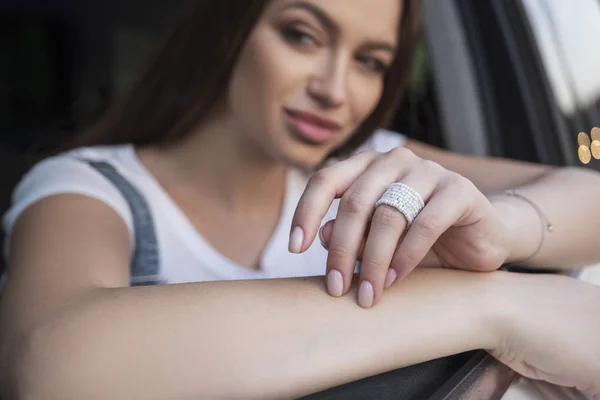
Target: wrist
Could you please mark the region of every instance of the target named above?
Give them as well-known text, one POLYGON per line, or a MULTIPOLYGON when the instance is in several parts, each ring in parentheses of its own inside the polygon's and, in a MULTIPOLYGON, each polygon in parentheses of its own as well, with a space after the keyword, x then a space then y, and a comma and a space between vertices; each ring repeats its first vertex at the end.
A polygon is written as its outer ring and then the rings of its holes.
POLYGON ((510 294, 506 292, 502 285, 508 273, 501 271, 486 273, 480 273, 432 268, 418 268, 405 279, 386 291, 385 300, 375 308, 386 315, 399 315, 403 318, 393 318, 392 335, 396 344, 404 348, 413 336, 418 336, 418 343, 426 346, 418 351, 413 345, 409 346, 420 354, 428 354, 428 358, 412 361, 419 362, 429 359, 481 349, 486 350, 497 349, 501 336, 498 329, 503 303, 510 294), (409 328, 405 321, 411 321, 409 328))
POLYGON ((495 209, 502 224, 504 225, 506 234, 506 243, 508 243, 508 250, 507 263, 513 263, 529 259, 536 253, 543 238, 541 233, 539 217, 531 206, 518 198, 502 195, 498 195, 489 199, 495 209))
POLYGON ((488 274, 488 279, 483 282, 485 286, 485 291, 478 306, 480 320, 484 326, 483 333, 486 345, 485 350, 494 351, 503 348, 509 339, 511 330, 511 324, 514 323, 515 309, 519 302, 515 301, 516 293, 515 286, 523 276, 519 274, 501 271, 498 271, 488 274))
POLYGON ((465 300, 464 305, 467 312, 463 318, 467 324, 469 332, 466 336, 472 343, 472 349, 493 350, 500 348, 506 337, 507 327, 506 322, 511 320, 514 308, 508 305, 511 295, 509 287, 515 283, 513 273, 502 271, 495 271, 487 273, 474 273, 466 272, 463 278, 469 276, 464 283, 468 286, 469 297, 462 294, 465 300))

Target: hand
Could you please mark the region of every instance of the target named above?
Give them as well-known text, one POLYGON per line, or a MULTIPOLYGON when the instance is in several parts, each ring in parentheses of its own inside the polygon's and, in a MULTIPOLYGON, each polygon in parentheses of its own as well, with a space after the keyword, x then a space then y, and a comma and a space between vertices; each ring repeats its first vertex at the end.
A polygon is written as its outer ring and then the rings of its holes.
POLYGON ((339 296, 349 292, 356 262, 363 255, 360 275, 359 304, 367 309, 380 301, 384 288, 403 278, 422 262, 432 267, 446 267, 477 271, 491 271, 500 267, 509 255, 507 229, 488 200, 469 180, 432 162, 421 159, 408 149, 398 148, 387 153, 365 152, 316 172, 310 181, 297 207, 292 226, 290 250, 299 253, 307 250, 315 239, 322 221, 335 198, 341 198, 337 219, 325 231, 329 236, 326 241, 329 252, 327 263, 327 284, 330 295, 339 296), (375 209, 375 204, 391 184, 400 181, 419 192, 426 205, 410 227, 405 218, 397 209, 384 205, 375 209))
POLYGON ((600 400, 600 288, 574 279, 560 276, 526 276, 505 274, 506 279, 496 286, 499 290, 494 295, 496 305, 490 306, 499 311, 493 329, 498 335, 498 346, 489 352, 496 358, 523 376, 537 380, 541 380, 565 387, 575 387, 582 391, 595 396, 600 400))

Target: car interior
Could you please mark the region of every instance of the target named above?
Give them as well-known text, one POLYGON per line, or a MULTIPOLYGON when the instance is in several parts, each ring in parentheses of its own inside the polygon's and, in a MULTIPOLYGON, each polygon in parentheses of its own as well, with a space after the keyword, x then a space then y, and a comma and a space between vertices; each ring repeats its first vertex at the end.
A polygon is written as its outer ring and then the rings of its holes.
MULTIPOLYGON (((577 157, 577 134, 600 124, 600 53, 589 39, 591 34, 600 39, 600 2, 596 0, 565 2, 561 0, 424 0, 424 26, 411 81, 404 100, 393 121, 391 128, 412 138, 460 153, 504 157, 542 163, 600 169, 600 160, 583 164, 577 157), (570 8, 567 20, 565 8, 570 8)), ((51 143, 94 120, 120 90, 130 82, 158 39, 180 10, 173 2, 134 0, 97 2, 61 0, 51 2, 8 0, 0 5, 0 130, 0 208, 3 213, 9 206, 11 192, 20 178, 44 153, 44 143, 51 143)), ((517 375, 480 350, 440 359, 355 382, 306 397, 310 399, 500 399, 517 375)))

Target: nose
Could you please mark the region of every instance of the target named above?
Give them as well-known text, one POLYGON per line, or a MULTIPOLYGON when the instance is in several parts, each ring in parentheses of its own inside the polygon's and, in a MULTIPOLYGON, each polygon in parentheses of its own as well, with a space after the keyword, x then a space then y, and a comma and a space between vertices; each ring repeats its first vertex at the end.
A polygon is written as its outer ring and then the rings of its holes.
POLYGON ((347 96, 347 83, 348 63, 340 54, 329 58, 315 76, 313 76, 308 85, 308 91, 311 97, 318 101, 323 107, 332 108, 337 108, 345 103, 347 96))

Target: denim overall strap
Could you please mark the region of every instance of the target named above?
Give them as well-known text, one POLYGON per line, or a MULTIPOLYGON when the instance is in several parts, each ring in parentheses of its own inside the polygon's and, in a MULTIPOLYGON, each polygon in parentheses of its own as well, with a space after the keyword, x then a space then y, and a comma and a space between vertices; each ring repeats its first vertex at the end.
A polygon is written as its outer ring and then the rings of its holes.
POLYGON ((113 166, 108 163, 87 160, 83 160, 100 173, 114 185, 122 194, 126 200, 130 208, 132 214, 134 229, 134 251, 130 266, 131 286, 148 286, 161 284, 159 252, 158 245, 153 218, 147 202, 143 195, 121 174, 113 166))

